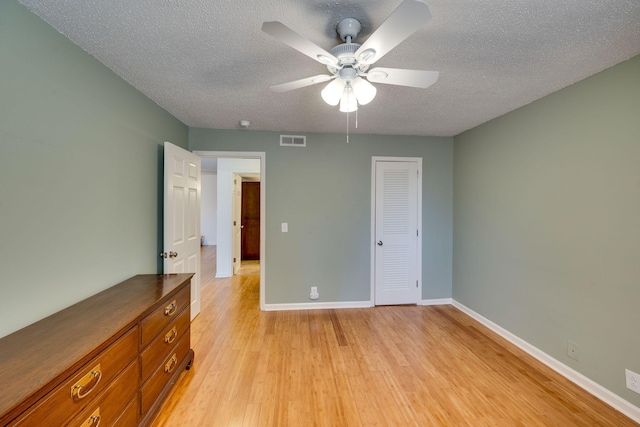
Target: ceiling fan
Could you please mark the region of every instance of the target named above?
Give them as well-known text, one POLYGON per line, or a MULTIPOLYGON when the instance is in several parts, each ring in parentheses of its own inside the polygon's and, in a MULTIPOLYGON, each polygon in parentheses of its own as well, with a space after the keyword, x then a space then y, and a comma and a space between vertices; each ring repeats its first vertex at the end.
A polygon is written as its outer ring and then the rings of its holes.
POLYGON ((431 14, 426 3, 421 0, 404 0, 398 7, 362 45, 353 42, 361 28, 360 22, 353 18, 342 19, 337 26, 337 31, 344 43, 338 45, 327 51, 297 33, 279 21, 264 22, 261 28, 264 32, 326 66, 330 74, 322 74, 269 87, 273 92, 284 92, 324 82, 331 81, 321 92, 322 97, 327 104, 334 106, 340 104, 340 111, 349 112, 357 110, 358 104, 364 105, 370 102, 376 95, 376 88, 369 82, 421 88, 427 88, 438 80, 439 73, 434 71, 413 70, 377 67, 369 70, 370 65, 377 61, 431 19, 431 14))

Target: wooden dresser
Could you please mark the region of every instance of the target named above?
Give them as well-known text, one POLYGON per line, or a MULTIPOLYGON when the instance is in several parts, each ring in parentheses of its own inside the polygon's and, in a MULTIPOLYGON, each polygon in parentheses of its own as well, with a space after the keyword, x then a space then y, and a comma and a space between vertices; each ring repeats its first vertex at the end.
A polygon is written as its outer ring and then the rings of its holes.
POLYGON ((172 274, 168 275, 138 275, 1 339, 0 344, 0 426, 68 426, 96 427, 119 426, 126 427, 150 424, 181 371, 190 367, 193 361, 193 352, 190 347, 190 280, 193 274, 172 274))

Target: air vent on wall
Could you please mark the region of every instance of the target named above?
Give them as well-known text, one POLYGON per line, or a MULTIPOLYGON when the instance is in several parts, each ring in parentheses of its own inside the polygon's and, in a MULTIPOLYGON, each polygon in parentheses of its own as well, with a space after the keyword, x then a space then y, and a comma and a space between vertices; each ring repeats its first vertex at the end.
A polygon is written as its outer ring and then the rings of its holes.
POLYGON ((280 146, 302 147, 306 147, 306 136, 286 135, 280 135, 280 146))

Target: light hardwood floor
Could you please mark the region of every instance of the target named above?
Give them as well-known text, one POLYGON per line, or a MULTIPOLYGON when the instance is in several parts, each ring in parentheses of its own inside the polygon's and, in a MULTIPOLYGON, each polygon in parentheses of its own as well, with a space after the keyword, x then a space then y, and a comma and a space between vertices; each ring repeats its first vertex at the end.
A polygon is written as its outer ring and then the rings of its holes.
POLYGON ((231 279, 215 280, 210 260, 215 250, 204 247, 203 252, 202 311, 192 324, 192 346, 196 354, 194 367, 183 374, 156 421, 155 426, 561 426, 634 426, 638 425, 568 381, 461 312, 450 306, 396 306, 356 309, 273 312, 259 312, 259 276, 237 276, 231 279))

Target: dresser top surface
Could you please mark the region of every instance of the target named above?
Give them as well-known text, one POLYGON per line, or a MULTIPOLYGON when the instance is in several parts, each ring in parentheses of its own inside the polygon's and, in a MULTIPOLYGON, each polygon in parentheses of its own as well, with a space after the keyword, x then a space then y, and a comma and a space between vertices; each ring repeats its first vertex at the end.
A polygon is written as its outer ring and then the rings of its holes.
POLYGON ((58 378, 62 372, 67 376, 97 354, 150 312, 158 302, 176 293, 188 284, 193 274, 152 275, 138 275, 0 339, 0 419, 6 412, 14 410, 20 402, 58 378))

